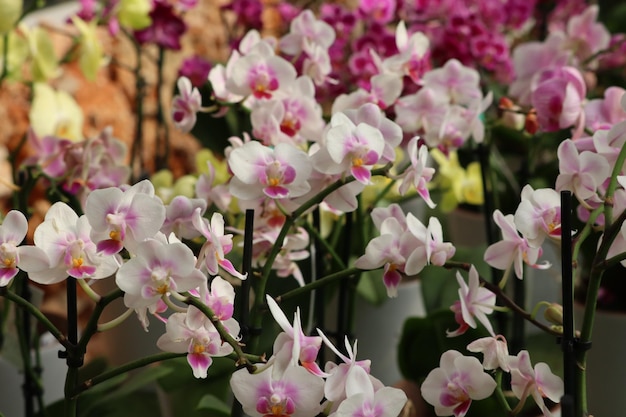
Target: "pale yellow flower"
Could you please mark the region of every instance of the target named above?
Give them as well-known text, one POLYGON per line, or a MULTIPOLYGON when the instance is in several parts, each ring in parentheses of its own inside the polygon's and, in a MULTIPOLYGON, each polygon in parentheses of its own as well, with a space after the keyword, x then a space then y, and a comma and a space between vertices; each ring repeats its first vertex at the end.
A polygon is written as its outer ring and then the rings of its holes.
POLYGON ((12 30, 15 26, 22 13, 23 0, 0 0, 0 35, 3 35, 7 33, 12 30))
POLYGON ((148 27, 151 23, 151 19, 148 14, 151 10, 151 4, 150 0, 121 0, 118 5, 118 11, 117 15, 120 25, 135 30, 139 30, 148 27))
POLYGON ((482 205, 484 200, 480 164, 474 161, 468 165, 467 170, 460 165, 457 152, 452 150, 447 157, 439 149, 434 149, 430 152, 437 165, 437 175, 432 184, 442 192, 442 199, 439 205, 443 212, 450 212, 460 204, 465 203, 476 205, 482 205))
POLYGON ((31 29, 23 28, 27 36, 30 53, 32 60, 32 73, 33 81, 38 82, 43 82, 55 77, 59 74, 59 65, 49 33, 46 30, 39 27, 35 27, 31 29))
POLYGON ((83 139, 82 131, 84 118, 82 110, 73 98, 66 91, 58 91, 44 83, 35 83, 33 87, 33 100, 29 115, 32 129, 39 136, 51 135, 75 141, 79 141, 83 139))
POLYGON ((98 37, 97 30, 97 20, 93 20, 88 23, 84 21, 77 16, 73 16, 72 21, 80 33, 80 43, 79 64, 82 71, 86 78, 94 80, 99 69, 105 62, 103 51, 103 47, 98 37))
MULTIPOLYGON (((29 46, 28 39, 20 34, 15 30, 8 33, 8 44, 7 67, 6 65, 7 72, 6 76, 10 79, 21 79, 21 68, 28 58, 29 54, 29 46)), ((4 50, 5 36, 0 36, 0 50, 4 50)), ((0 66, 3 65, 3 57, 0 55, 0 66)))

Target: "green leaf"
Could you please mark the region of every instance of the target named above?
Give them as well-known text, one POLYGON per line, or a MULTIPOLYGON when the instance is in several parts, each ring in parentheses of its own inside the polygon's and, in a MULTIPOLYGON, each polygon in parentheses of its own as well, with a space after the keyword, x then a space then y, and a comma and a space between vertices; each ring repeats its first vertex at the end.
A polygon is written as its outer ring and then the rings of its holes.
POLYGON ((430 371, 438 367, 441 354, 448 350, 456 350, 465 355, 474 355, 466 351, 466 346, 477 338, 489 336, 488 332, 482 328, 468 330, 465 334, 452 338, 446 337, 446 330, 455 330, 458 326, 454 318, 454 313, 449 310, 442 310, 423 318, 410 318, 405 321, 398 347, 398 355, 399 367, 404 377, 420 383, 430 371))
POLYGON ((205 394, 200 400, 198 404, 197 409, 206 411, 212 415, 210 416, 221 417, 229 417, 231 412, 229 405, 227 404, 221 399, 211 394, 205 394))
POLYGON ((357 293, 368 302, 374 305, 380 305, 387 300, 386 290, 382 278, 382 269, 370 271, 364 271, 362 272, 356 288, 357 293))

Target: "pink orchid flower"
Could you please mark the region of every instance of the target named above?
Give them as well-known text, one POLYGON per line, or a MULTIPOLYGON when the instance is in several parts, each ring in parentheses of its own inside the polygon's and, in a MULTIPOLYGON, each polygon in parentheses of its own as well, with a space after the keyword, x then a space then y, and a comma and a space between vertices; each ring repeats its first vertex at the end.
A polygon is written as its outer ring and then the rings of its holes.
POLYGON ((251 417, 309 417, 318 415, 321 411, 320 403, 324 394, 323 390, 324 380, 306 371, 303 367, 291 365, 281 374, 274 372, 271 366, 252 374, 245 369, 241 369, 233 373, 230 381, 230 385, 235 397, 242 404, 244 412, 251 417))
POLYGON ((397 24, 395 36, 396 44, 399 53, 387 58, 381 63, 384 70, 392 73, 410 77, 413 82, 417 84, 421 84, 423 75, 431 68, 429 48, 430 48, 430 40, 421 32, 416 32, 409 36, 405 22, 403 20, 397 24))
POLYGON ((154 187, 150 181, 144 180, 123 191, 119 188, 115 187, 92 191, 87 198, 85 206, 85 213, 93 229, 92 237, 97 243, 98 250, 106 254, 116 254, 126 245, 130 245, 129 251, 139 242, 154 237, 163 224, 166 214, 166 210, 162 201, 155 196, 154 187))
POLYGON ((469 272, 469 281, 466 283, 459 271, 456 275, 459 286, 459 300, 455 302, 451 309, 455 314, 455 319, 460 327, 456 330, 447 332, 448 337, 454 337, 462 334, 470 328, 477 328, 476 320, 483 324, 483 325, 492 336, 495 336, 492 326, 487 315, 492 313, 496 300, 496 295, 487 289, 480 286, 479 277, 476 268, 472 265, 469 272))
POLYGON ((18 272, 18 265, 20 262, 20 250, 25 247, 20 248, 19 246, 26 236, 28 229, 28 223, 24 214, 16 210, 11 210, 5 216, 0 227, 0 287, 7 287, 18 272))
POLYGON ((436 169, 427 166, 428 156, 428 147, 424 145, 418 146, 419 137, 415 136, 408 142, 407 149, 411 165, 401 177, 402 181, 398 188, 399 195, 405 195, 410 188, 415 190, 431 210, 436 206, 430 197, 430 193, 427 185, 432 179, 436 169))
POLYGON ((86 216, 79 217, 66 203, 58 202, 51 206, 43 221, 36 229, 34 233, 35 248, 25 251, 20 250, 20 262, 19 267, 29 273, 29 278, 35 282, 42 284, 53 284, 63 281, 69 276, 79 279, 91 278, 100 279, 113 275, 118 268, 118 261, 112 256, 99 254, 95 243, 91 240, 90 235, 92 230, 86 216))
MULTIPOLYGON (((387 290, 388 297, 397 297, 397 289, 401 281, 403 276, 410 275, 406 273, 406 266, 416 249, 415 248, 423 245, 407 228, 394 217, 389 217, 380 224, 380 236, 376 237, 369 242, 365 250, 365 254, 355 261, 355 267, 367 270, 376 269, 384 265, 383 282, 387 290)), ((415 272, 414 268, 411 272, 415 272)))
POLYGON ((511 369, 511 387, 514 394, 521 401, 525 401, 528 396, 532 397, 542 411, 544 416, 549 417, 554 416, 547 407, 543 399, 545 396, 555 403, 559 402, 564 392, 563 382, 561 378, 552 373, 549 366, 545 363, 537 363, 533 369, 530 359, 528 351, 522 350, 515 356, 510 358, 509 365, 511 369))
POLYGON ((149 239, 142 242, 137 246, 136 255, 121 266, 115 278, 117 286, 125 292, 124 301, 127 307, 135 309, 146 307, 156 308, 156 303, 164 297, 168 297, 172 292, 184 292, 206 285, 206 276, 195 267, 196 259, 191 249, 182 243, 175 241, 171 243, 166 241, 165 236, 161 237, 156 239, 149 239))
POLYGON ((570 139, 564 141, 559 145, 557 153, 559 162, 559 174, 557 178, 555 187, 556 191, 567 190, 571 190, 581 204, 589 207, 589 203, 600 203, 601 199, 598 195, 598 190, 609 176, 611 168, 604 157, 594 152, 586 151, 579 153, 574 142, 570 139))
POLYGON ((294 316, 294 323, 292 327, 287 318, 276 302, 271 296, 267 295, 266 300, 271 313, 275 320, 284 331, 276 337, 273 348, 274 356, 273 362, 274 372, 282 373, 288 368, 289 364, 295 361, 299 361, 304 368, 312 374, 321 377, 326 375, 315 361, 322 343, 322 338, 318 336, 306 336, 302 330, 301 325, 300 311, 298 307, 294 316), (292 357, 297 354, 296 358, 292 357))
POLYGON ((178 79, 177 84, 179 94, 174 96, 172 106, 172 118, 175 126, 181 131, 186 133, 191 131, 196 122, 196 113, 202 108, 202 99, 199 90, 195 87, 193 87, 190 80, 186 77, 183 76, 178 79))
POLYGON ((330 174, 349 173, 354 176, 357 181, 365 185, 370 183, 372 167, 380 161, 385 145, 384 139, 380 130, 366 123, 360 123, 356 126, 344 113, 337 113, 332 116, 329 129, 326 133, 325 146, 313 155, 313 161, 317 170, 323 173, 330 174))
MULTIPOLYGON (((174 313, 168 319, 166 325, 166 333, 157 340, 157 346, 162 350, 167 352, 182 353, 187 352, 187 361, 192 368, 194 377, 199 378, 206 378, 208 370, 213 361, 212 357, 219 357, 228 355, 234 350, 229 343, 223 343, 221 337, 209 319, 199 310, 191 305, 186 313, 174 313)), ((237 336, 239 332, 239 324, 232 319, 223 324, 231 335, 237 336)))
POLYGON ((542 264, 537 264, 538 259, 542 253, 541 247, 532 247, 526 239, 520 235, 516 228, 513 215, 504 216, 500 210, 496 210, 493 214, 494 221, 502 231, 502 240, 489 246, 485 252, 484 257, 485 262, 495 268, 502 270, 507 270, 513 265, 517 278, 523 279, 523 264, 525 263, 534 268, 543 269, 549 268, 552 265, 547 261, 542 264))
POLYGON ((193 224, 193 218, 197 208, 202 216, 206 210, 207 206, 206 200, 198 198, 191 199, 181 195, 177 195, 166 207, 166 214, 164 222, 161 228, 161 232, 167 236, 173 232, 179 239, 193 239, 200 236, 200 233, 193 224))
POLYGON ((293 145, 286 143, 281 143, 272 148, 264 146, 254 140, 230 151, 228 164, 234 175, 230 184, 230 191, 235 197, 246 200, 252 200, 264 196, 276 199, 280 199, 300 196, 309 191, 310 187, 307 181, 312 169, 312 165, 307 154, 293 145))
POLYGON ((561 228, 560 209, 560 196, 555 190, 549 188, 534 190, 530 185, 526 185, 522 190, 521 197, 521 201, 514 215, 514 220, 516 228, 529 243, 533 247, 540 247, 547 236, 556 239, 560 239, 561 228))
POLYGON ((461 417, 465 416, 473 400, 481 400, 490 396, 496 388, 496 381, 485 373, 479 360, 474 357, 464 356, 457 351, 449 350, 442 354, 439 367, 433 370, 428 374, 421 387, 421 392, 424 400, 435 407, 435 413, 439 416, 450 416, 461 417))
POLYGON ((398 417, 407 401, 406 394, 400 389, 389 387, 383 387, 375 390, 369 375, 362 367, 354 367, 346 382, 346 386, 347 398, 340 403, 335 414, 338 417, 360 417, 364 416, 375 417, 398 417))
POLYGON ((318 45, 326 50, 332 45, 335 39, 335 32, 331 26, 322 20, 318 20, 310 9, 305 9, 296 17, 290 23, 290 31, 279 40, 279 46, 282 52, 291 55, 297 55, 310 48, 314 45, 318 45))
POLYGON ((574 126, 575 130, 580 130, 584 125, 583 101, 586 95, 586 86, 582 74, 574 67, 563 67, 562 68, 545 70, 537 75, 533 81, 531 97, 531 103, 537 112, 537 118, 540 128, 546 132, 554 131, 574 126))
POLYGON ((207 218, 202 217, 201 210, 196 207, 192 220, 193 224, 206 240, 200 250, 197 262, 198 265, 202 265, 206 268, 210 275, 217 275, 219 266, 220 267, 235 277, 243 280, 247 278, 247 274, 242 274, 236 270, 232 263, 224 257, 232 250, 233 245, 232 240, 233 234, 224 234, 224 222, 223 215, 217 212, 213 214, 210 223, 207 218))
POLYGON ((501 335, 496 335, 498 336, 480 338, 470 343, 467 347, 468 352, 483 353, 483 366, 485 370, 492 370, 500 368, 507 372, 510 372, 508 347, 506 339, 501 335))
POLYGON ((357 349, 357 341, 355 341, 353 346, 350 346, 347 336, 344 341, 345 349, 349 356, 347 356, 340 352, 332 343, 320 329, 317 329, 318 334, 321 336, 324 342, 343 362, 339 364, 332 362, 328 362, 325 366, 325 370, 328 375, 324 388, 324 394, 327 399, 335 404, 335 406, 347 398, 350 392, 349 382, 353 373, 358 372, 355 368, 360 368, 369 376, 371 383, 376 384, 376 388, 382 387, 382 383, 369 375, 371 362, 370 360, 356 361, 357 349))
POLYGON ((242 56, 233 63, 230 76, 226 81, 226 87, 230 92, 244 97, 251 96, 258 100, 271 98, 275 92, 295 81, 297 73, 295 69, 291 63, 280 57, 275 55, 274 50, 267 42, 261 41, 256 44, 248 53, 242 56))

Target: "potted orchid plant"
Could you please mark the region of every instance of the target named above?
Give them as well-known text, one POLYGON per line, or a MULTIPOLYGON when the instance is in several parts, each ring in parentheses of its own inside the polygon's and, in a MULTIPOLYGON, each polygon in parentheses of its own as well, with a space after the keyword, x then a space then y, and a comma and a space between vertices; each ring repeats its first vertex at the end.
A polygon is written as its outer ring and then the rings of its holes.
POLYGON ((316 11, 287 3, 234 0, 219 10, 232 35, 224 62, 211 65, 196 56, 183 62, 170 98, 164 89, 168 59, 183 47, 187 26, 202 6, 193 1, 144 0, 84 2, 57 33, 69 40, 60 57, 45 28, 21 26, 22 1, 0 0, 10 12, 1 16, 3 88, 23 87, 32 95, 27 131, 11 150, 13 195, 0 226, 0 297, 19 312, 26 415, 122 415, 133 410, 131 398, 147 399, 139 389, 151 381, 176 393, 162 400, 164 409, 200 415, 305 416, 324 415, 394 417, 407 410, 407 394, 372 376, 370 359, 361 359, 351 325, 355 292, 374 282, 392 300, 405 278, 426 278, 434 269, 451 270, 457 295, 447 311, 424 318, 415 333, 405 332, 400 355, 403 373, 420 384, 421 397, 436 415, 462 417, 488 408, 493 415, 553 414, 553 405, 563 401, 563 415, 585 416, 594 411, 586 396, 586 348, 591 340, 596 305, 604 270, 624 262, 625 181, 624 177, 626 102, 619 87, 605 88, 604 98, 596 98, 602 68, 619 67, 620 35, 612 36, 598 18, 598 6, 560 4, 550 11, 528 0, 508 6, 490 1, 428 4, 362 0, 354 7, 325 3, 316 11), (560 244, 565 232, 562 249, 576 265, 584 243, 601 235, 587 263, 586 307, 579 335, 570 330, 558 298, 529 309, 506 291, 508 283, 526 278, 525 268, 548 269, 541 252, 549 240, 560 244), (95 92, 104 73, 114 74, 131 87, 132 130, 126 143, 111 126, 87 135, 85 126, 93 121, 58 80, 72 71, 95 92), (399 202, 415 198, 431 210, 467 203, 477 206, 501 230, 501 240, 493 234, 479 260, 462 260, 454 242, 446 239, 445 214, 405 212, 399 202), (546 362, 533 362, 524 345, 510 356, 505 327, 491 322, 494 311, 512 312, 553 337, 571 341, 577 367, 562 380, 546 362), (111 367, 92 362, 90 355, 98 337, 132 319, 138 332, 158 332, 157 352, 111 367), (42 399, 35 343, 25 317, 31 317, 60 343, 67 366, 63 401, 47 408, 42 399), (66 323, 55 323, 32 302, 30 286, 63 286, 67 303, 66 323), (174 136, 190 133, 224 145, 190 149, 175 169, 174 136), (337 328, 330 330, 324 313, 334 296, 339 300, 337 328), (558 194, 568 190, 576 200, 577 227, 567 224, 572 212, 558 194), (507 162, 508 142, 528 150, 517 166, 507 162), (102 319, 115 302, 124 304, 118 317, 102 319), (113 54, 117 47, 133 52, 133 61, 113 54), (463 166, 458 155, 476 155, 463 166), (429 344, 430 350, 411 349, 417 344, 429 344), (88 304, 82 321, 78 306, 88 304))

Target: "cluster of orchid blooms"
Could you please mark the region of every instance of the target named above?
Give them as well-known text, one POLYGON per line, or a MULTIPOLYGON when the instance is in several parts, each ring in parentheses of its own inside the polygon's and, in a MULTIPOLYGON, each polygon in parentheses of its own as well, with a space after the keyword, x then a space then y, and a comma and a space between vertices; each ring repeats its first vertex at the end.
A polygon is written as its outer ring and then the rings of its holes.
MULTIPOLYGON (((495 211, 492 218, 501 230, 502 240, 486 248, 484 262, 504 272, 502 286, 511 272, 522 280, 524 267, 549 268, 541 259, 543 242, 560 239, 560 190, 571 190, 579 202, 578 215, 596 229, 623 220, 626 203, 623 147, 626 137, 626 102, 623 88, 608 88, 603 99, 586 100, 589 79, 582 74, 600 64, 599 52, 611 47, 610 33, 596 20, 598 10, 593 6, 551 27, 546 41, 521 43, 510 58, 505 38, 489 36, 490 25, 520 29, 533 9, 532 2, 519 1, 509 14, 485 7, 483 21, 476 10, 461 17, 450 27, 397 24, 394 38, 384 54, 366 46, 351 58, 354 91, 343 92, 346 82, 337 65, 348 41, 344 38, 359 14, 376 17, 380 31, 400 11, 410 19, 428 11, 403 3, 363 0, 356 15, 338 6, 325 6, 319 19, 313 12, 285 6, 282 13, 292 16, 289 32, 279 39, 261 36, 255 29, 246 32, 225 65, 215 65, 208 74, 215 106, 203 107, 201 94, 188 77, 180 77, 171 112, 175 126, 188 133, 195 125, 197 112, 211 111, 219 117, 237 103, 249 112, 252 134, 231 138, 224 155, 230 178, 219 183, 214 165, 196 181, 195 196, 178 195, 164 203, 149 180, 126 186, 130 171, 123 163, 126 149, 108 132, 79 143, 56 134, 30 135, 37 155, 24 163, 79 197, 85 214, 79 216, 66 202, 54 203, 34 233, 34 245, 20 245, 27 233, 27 220, 20 211, 9 211, 0 227, 0 286, 7 287, 21 268, 38 284, 54 284, 73 276, 94 299, 101 297, 89 287, 90 281, 114 277, 130 313, 135 312, 147 330, 149 313, 164 322, 166 330, 157 343, 163 351, 185 353, 196 378, 205 378, 213 357, 235 353, 241 328, 233 317, 235 289, 219 272, 241 280, 254 279, 241 273, 226 257, 233 249, 233 237, 219 211, 206 218, 212 206, 223 212, 231 209, 234 197, 241 210, 254 209, 253 265, 267 272, 267 262, 279 277, 293 276, 301 287, 306 284, 297 262, 308 257, 309 234, 300 224, 314 207, 337 215, 359 209, 361 194, 377 175, 394 180, 401 195, 416 193, 431 208, 431 182, 461 146, 485 141, 484 113, 492 103, 492 93, 484 94, 477 65, 494 72, 496 78, 511 80, 509 111, 502 121, 532 132, 572 128, 572 136, 558 147, 559 174, 554 188, 535 189, 526 184, 514 215, 495 211), (469 45, 455 45, 459 56, 434 69, 431 61, 465 32, 474 34, 469 45), (183 305, 189 296, 198 299, 208 310, 183 305), (325 122, 322 101, 329 101, 331 118, 325 122), (200 252, 193 253, 187 241, 202 241, 200 252), (429 154, 440 162, 437 168, 430 166, 429 154), (436 45, 430 43, 434 32, 441 34, 436 45), (533 107, 526 116, 520 109, 533 107), (612 209, 603 211, 608 200, 612 209)), ((315 416, 321 412, 343 416, 397 416, 407 399, 399 389, 386 387, 369 373, 369 360, 358 361, 356 345, 345 341, 346 357, 319 329, 317 336, 305 336, 298 311, 292 324, 271 296, 266 303, 283 331, 277 336, 270 359, 234 372, 230 386, 246 413, 255 416, 315 416), (314 362, 323 343, 333 350, 343 363, 328 363, 323 370, 314 362)), ((552 415, 543 398, 559 403, 564 383, 543 363, 532 365, 527 350, 509 356, 505 338, 495 333, 488 316, 495 310, 496 294, 483 286, 475 266, 468 266, 468 280, 458 273, 459 299, 452 307, 459 328, 448 330, 451 338, 481 324, 491 335, 470 344, 467 351, 483 353, 484 360, 449 350, 422 384, 422 394, 439 415, 465 416, 473 400, 481 400, 501 389, 491 374, 497 369, 510 373, 512 393, 523 403, 531 396, 546 416, 552 415)), ((378 232, 354 264, 359 270, 381 269, 389 297, 394 297, 402 278, 419 274, 426 265, 451 266, 456 247, 444 239, 442 226, 435 216, 425 223, 396 204, 373 208, 370 216, 378 232)), ((623 261, 626 250, 626 228, 622 227, 607 240, 606 260, 623 261)), ((469 177, 456 178, 455 198, 462 202, 475 186, 469 177)), ((113 30, 129 16, 108 20, 113 30)), ((438 8, 427 13, 445 13, 446 1, 438 8)), ((239 18, 255 19, 255 13, 241 13, 239 18)), ((389 38, 371 35, 373 43, 389 38)), ((239 0, 230 7, 245 9, 239 0)))

